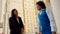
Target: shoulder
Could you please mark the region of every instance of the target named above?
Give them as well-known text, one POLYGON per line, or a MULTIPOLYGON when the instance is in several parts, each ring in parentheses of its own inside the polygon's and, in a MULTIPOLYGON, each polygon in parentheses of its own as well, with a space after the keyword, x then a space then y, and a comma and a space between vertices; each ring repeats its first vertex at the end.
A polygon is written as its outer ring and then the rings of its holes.
POLYGON ((46 13, 46 9, 43 9, 42 12, 43 15, 47 14, 46 13))
POLYGON ((38 16, 40 16, 40 12, 39 11, 38 16))
POLYGON ((11 18, 13 17, 9 17, 9 20, 13 19, 11 18))
POLYGON ((11 17, 9 17, 9 20, 13 20, 13 18, 11 17))
POLYGON ((18 16, 19 20, 20 19, 22 18, 18 16))

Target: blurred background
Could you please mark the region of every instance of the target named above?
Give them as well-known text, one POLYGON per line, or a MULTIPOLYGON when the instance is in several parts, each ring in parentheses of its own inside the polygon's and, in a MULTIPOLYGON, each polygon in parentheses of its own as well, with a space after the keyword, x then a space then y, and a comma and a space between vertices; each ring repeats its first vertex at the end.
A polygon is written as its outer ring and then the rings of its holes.
POLYGON ((47 8, 51 11, 52 11, 52 14, 54 18, 57 29, 57 33, 59 34, 60 32, 60 0, 0 0, 0 34, 4 33, 5 34, 9 34, 10 33, 9 26, 9 21, 8 20, 11 15, 11 10, 15 8, 19 11, 18 12, 19 16, 22 18, 24 24, 25 32, 27 34, 36 34, 38 22, 37 21, 37 15, 38 11, 36 9, 36 2, 39 1, 44 1, 46 5, 47 8))

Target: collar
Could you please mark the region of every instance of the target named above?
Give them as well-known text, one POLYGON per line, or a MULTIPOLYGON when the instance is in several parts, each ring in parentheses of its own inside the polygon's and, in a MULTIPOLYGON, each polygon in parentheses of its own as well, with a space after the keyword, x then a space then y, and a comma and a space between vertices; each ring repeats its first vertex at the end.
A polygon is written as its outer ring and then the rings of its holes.
POLYGON ((43 10, 44 12, 46 9, 42 9, 39 13, 41 14, 43 10))

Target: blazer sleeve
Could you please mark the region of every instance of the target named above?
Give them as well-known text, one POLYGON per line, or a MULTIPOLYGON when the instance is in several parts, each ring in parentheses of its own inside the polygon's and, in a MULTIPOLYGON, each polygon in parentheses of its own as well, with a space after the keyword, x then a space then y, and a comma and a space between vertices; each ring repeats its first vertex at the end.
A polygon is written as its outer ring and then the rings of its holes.
POLYGON ((13 27, 13 23, 11 18, 9 18, 9 23, 10 31, 13 27))
POLYGON ((21 28, 25 29, 24 28, 24 25, 22 20, 20 16, 20 20, 21 28))

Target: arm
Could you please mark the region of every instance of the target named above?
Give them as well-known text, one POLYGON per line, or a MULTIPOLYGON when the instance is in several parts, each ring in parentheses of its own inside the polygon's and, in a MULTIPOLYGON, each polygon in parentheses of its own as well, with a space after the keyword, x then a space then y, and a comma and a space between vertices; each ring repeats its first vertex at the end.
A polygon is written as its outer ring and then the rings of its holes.
POLYGON ((42 34, 42 28, 39 17, 40 14, 38 14, 38 25, 37 32, 38 34, 42 34))
POLYGON ((25 29, 24 28, 24 26, 21 18, 21 28, 25 29))
POLYGON ((37 33, 39 33, 37 34, 42 33, 42 29, 40 27, 38 22, 37 33))
POLYGON ((9 23, 10 31, 13 27, 13 24, 11 23, 13 23, 11 18, 9 18, 9 23))
POLYGON ((23 34, 24 30, 24 27, 21 17, 19 18, 20 20, 21 31, 23 34))
POLYGON ((53 16, 51 11, 46 11, 47 14, 49 18, 50 22, 51 30, 53 34, 56 34, 56 26, 53 16))

